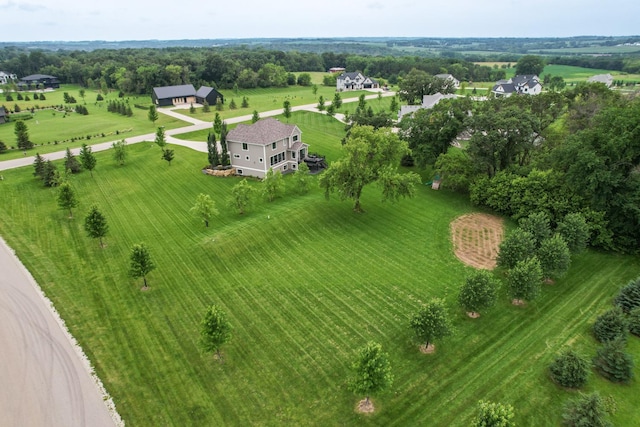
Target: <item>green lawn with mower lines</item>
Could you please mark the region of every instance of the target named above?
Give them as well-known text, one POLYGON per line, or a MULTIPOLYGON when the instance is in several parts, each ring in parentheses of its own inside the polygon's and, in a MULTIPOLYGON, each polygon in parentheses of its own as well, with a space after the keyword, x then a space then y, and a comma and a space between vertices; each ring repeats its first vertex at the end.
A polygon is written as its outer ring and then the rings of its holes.
MULTIPOLYGON (((607 307, 620 286, 639 274, 638 258, 589 252, 575 258, 569 276, 544 289, 541 299, 524 307, 513 307, 504 292, 497 307, 472 321, 456 305, 457 290, 470 270, 453 257, 448 224, 459 215, 475 210, 464 197, 422 186, 416 198, 396 204, 383 204, 378 189, 366 188, 363 200, 364 214, 353 214, 350 202, 326 201, 318 188, 303 196, 288 194, 272 203, 260 202, 243 217, 226 208, 226 199, 237 178, 212 178, 199 171, 207 156, 178 146, 171 167, 161 160, 159 148, 147 142, 129 146, 130 158, 123 168, 115 165, 110 152, 97 153, 98 163, 93 179, 86 172, 70 178, 82 201, 72 220, 55 205, 55 190, 44 189, 32 176, 31 168, 7 171, 0 185, 0 232, 19 255, 52 300, 91 359, 128 426, 189 425, 467 425, 480 398, 513 404, 518 425, 558 425, 563 402, 576 394, 552 385, 545 370, 557 352, 566 344, 594 356, 596 345, 590 334, 590 323, 607 307), (359 397, 346 390, 346 381, 355 351, 369 340, 379 341, 391 357, 394 386, 374 398, 376 413, 364 417, 353 411, 359 397), (408 318, 433 295, 446 299, 457 333, 438 344, 435 355, 421 355, 408 326, 408 318), (223 348, 224 364, 200 352, 197 344, 200 321, 208 304, 220 304, 234 327, 232 340, 223 348), (158 268, 149 275, 150 291, 140 292, 142 284, 127 277, 130 246, 145 241, 158 268), (82 229, 83 218, 92 202, 97 202, 111 225, 105 248, 88 239, 82 229), (208 230, 188 212, 200 192, 210 194, 220 211, 208 230)), ((330 160, 338 158, 343 126, 320 114, 296 113, 290 121, 299 125, 312 150, 327 154, 330 160)), ((627 425, 640 417, 634 396, 640 391, 635 379, 630 385, 613 385, 592 375, 586 388, 613 396, 617 403, 616 423, 627 425)), ((630 351, 640 356, 639 340, 630 337, 630 351)))

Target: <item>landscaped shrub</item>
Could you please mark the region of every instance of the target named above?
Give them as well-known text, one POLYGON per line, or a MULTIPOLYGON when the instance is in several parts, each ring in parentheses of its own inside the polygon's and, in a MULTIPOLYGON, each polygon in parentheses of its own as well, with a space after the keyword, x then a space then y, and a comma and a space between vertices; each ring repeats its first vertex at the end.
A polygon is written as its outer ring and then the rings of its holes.
POLYGON ((575 388, 581 387, 586 383, 589 371, 589 365, 587 360, 572 350, 569 349, 557 357, 552 363, 549 368, 552 379, 558 384, 564 387, 575 388))
POLYGON ((607 343, 598 350, 594 363, 597 371, 604 377, 614 382, 628 382, 633 376, 633 371, 634 363, 631 355, 625 351, 625 340, 620 340, 611 341, 607 343))
POLYGON ((625 285, 620 291, 614 300, 614 304, 622 309, 625 313, 629 313, 634 309, 640 306, 640 278, 638 278, 625 285))
POLYGON ((594 323, 593 328, 593 332, 595 337, 599 342, 603 343, 619 339, 625 340, 628 332, 628 322, 619 306, 607 311, 598 317, 594 323))

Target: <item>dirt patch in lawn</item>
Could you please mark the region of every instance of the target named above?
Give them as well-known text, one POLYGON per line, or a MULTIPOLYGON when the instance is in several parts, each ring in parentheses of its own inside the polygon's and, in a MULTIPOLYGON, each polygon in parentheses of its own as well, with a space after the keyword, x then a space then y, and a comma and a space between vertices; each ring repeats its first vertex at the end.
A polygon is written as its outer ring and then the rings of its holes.
POLYGON ((500 243, 504 235, 503 219, 492 215, 477 213, 460 216, 451 223, 451 232, 454 250, 455 255, 465 264, 476 268, 490 270, 496 267, 496 262, 500 243))

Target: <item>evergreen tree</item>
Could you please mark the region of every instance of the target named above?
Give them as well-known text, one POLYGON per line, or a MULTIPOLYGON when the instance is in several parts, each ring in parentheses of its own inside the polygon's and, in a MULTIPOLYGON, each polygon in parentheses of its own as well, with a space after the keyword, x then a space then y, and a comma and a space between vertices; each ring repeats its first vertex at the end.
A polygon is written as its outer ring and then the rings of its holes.
POLYGON ((640 307, 637 307, 630 311, 628 319, 629 323, 629 331, 634 335, 638 337, 640 337, 640 307))
POLYGON ((636 278, 623 287, 615 298, 614 300, 614 304, 620 307, 625 313, 629 313, 634 309, 640 307, 640 278, 636 278))
POLYGON ((216 134, 220 134, 222 129, 222 120, 220 114, 216 112, 215 115, 213 125, 213 129, 216 134))
POLYGON ((210 106, 206 99, 205 101, 204 99, 203 106, 203 110, 202 108, 203 113, 209 113, 210 111, 210 106))
POLYGON ((194 114, 196 113, 196 109, 193 104, 192 102, 190 105, 189 113, 194 114))
POLYGON ((579 398, 568 401, 565 405, 563 411, 563 420, 566 425, 572 427, 611 427, 612 425, 607 418, 606 405, 597 391, 587 395, 580 395, 579 398))
MULTIPOLYGON (((148 116, 148 118, 153 124, 155 127, 155 123, 158 119, 159 118, 157 110, 155 106, 153 105, 149 107, 148 116)), ((99 97, 101 96, 99 95, 98 95, 99 97)))
POLYGON ((65 159, 64 157, 65 170, 69 171, 73 174, 79 173, 81 171, 81 167, 80 163, 72 153, 70 149, 67 146, 66 150, 65 159))
POLYGON ((64 182, 60 184, 57 197, 58 206, 62 209, 69 210, 69 218, 73 217, 72 209, 79 204, 76 194, 69 182, 64 182))
POLYGON ((216 136, 214 132, 209 132, 207 139, 207 145, 208 159, 211 169, 217 167, 220 163, 220 156, 217 145, 216 136))
POLYGON ((259 113, 257 110, 254 110, 252 118, 252 123, 256 123, 260 118, 259 113))
POLYGON ((616 307, 608 310, 597 318, 593 326, 593 333, 595 337, 599 342, 604 343, 616 340, 625 340, 628 332, 628 322, 621 308, 616 306, 616 307))
POLYGON ((620 339, 605 343, 602 347, 598 349, 594 363, 597 371, 604 377, 613 382, 618 382, 627 383, 632 379, 634 363, 631 355, 625 351, 625 341, 620 339))
POLYGON ((220 161, 223 166, 230 165, 230 161, 229 154, 226 141, 227 133, 227 127, 226 122, 222 122, 220 134, 220 146, 221 150, 220 155, 220 161))
POLYGON ((207 310, 204 318, 201 323, 200 340, 200 344, 205 352, 215 352, 219 359, 222 360, 220 350, 221 346, 230 340, 231 336, 231 326, 226 317, 225 313, 216 305, 211 305, 207 310))
POLYGON ((241 108, 249 108, 249 104, 247 96, 242 98, 241 108))
POLYGON ((573 388, 580 388, 586 384, 590 368, 588 361, 583 357, 572 350, 568 349, 557 357, 552 363, 549 368, 552 379, 558 384, 564 387, 573 388))
POLYGON ((60 179, 59 174, 55 166, 50 160, 46 160, 42 169, 42 176, 43 184, 47 187, 54 187, 58 185, 60 179))
POLYGON ((232 97, 230 104, 229 102, 229 107, 232 111, 233 110, 237 109, 237 105, 234 99, 232 97))
POLYGON ((85 216, 84 228, 87 234, 91 238, 95 238, 99 239, 100 248, 104 247, 102 239, 105 237, 108 231, 108 225, 106 219, 103 214, 99 211, 98 207, 94 203, 91 207, 86 217, 85 216))
POLYGON ((221 99, 219 98, 217 98, 216 105, 216 110, 219 111, 223 111, 224 109, 224 107, 221 99))
POLYGON ((97 161, 96 156, 92 153, 92 149, 87 144, 83 144, 79 154, 80 160, 82 167, 90 171, 91 178, 93 177, 92 172, 95 168, 97 161))
POLYGON ((291 116, 291 104, 289 100, 285 100, 283 104, 283 114, 287 121, 288 123, 288 121, 291 116))
POLYGON ((325 109, 325 100, 323 96, 321 95, 318 100, 317 109, 320 111, 324 111, 325 109))
POLYGON ((0 154, 1 154, 7 151, 7 147, 5 143, 4 142, 0 140, 0 154))
POLYGON ((35 159, 33 164, 34 168, 34 172, 33 175, 38 178, 43 179, 44 177, 45 163, 45 159, 38 153, 36 153, 35 159))
POLYGON ((14 132, 16 136, 17 140, 17 145, 19 149, 25 150, 33 148, 33 143, 29 140, 28 129, 26 125, 23 120, 18 120, 14 126, 14 132))
POLYGON ((342 105, 342 100, 341 96, 339 92, 336 92, 333 99, 332 104, 336 110, 340 109, 342 105))
POLYGON ((160 147, 162 151, 164 151, 167 144, 165 135, 165 131, 163 126, 157 128, 155 139, 154 141, 156 145, 160 147))

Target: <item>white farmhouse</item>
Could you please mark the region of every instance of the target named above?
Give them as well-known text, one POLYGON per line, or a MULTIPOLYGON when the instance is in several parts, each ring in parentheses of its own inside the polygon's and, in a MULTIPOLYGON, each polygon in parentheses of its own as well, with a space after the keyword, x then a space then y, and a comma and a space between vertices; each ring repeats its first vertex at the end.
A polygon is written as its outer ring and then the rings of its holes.
POLYGON ((350 73, 343 73, 337 78, 336 83, 336 90, 340 92, 343 91, 359 90, 377 88, 379 87, 379 83, 375 80, 365 76, 359 72, 354 72, 350 73))

